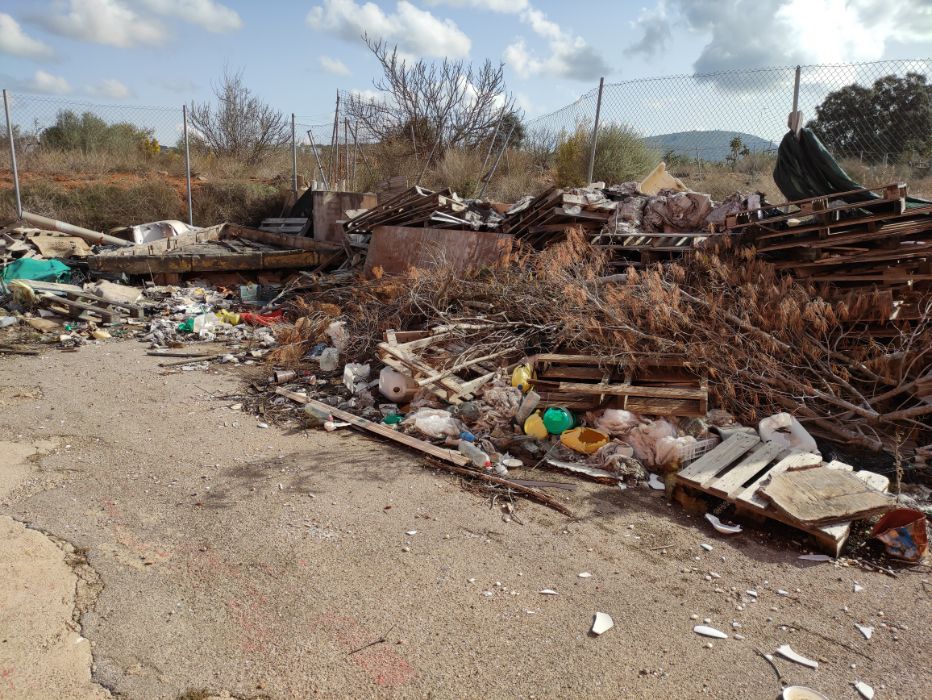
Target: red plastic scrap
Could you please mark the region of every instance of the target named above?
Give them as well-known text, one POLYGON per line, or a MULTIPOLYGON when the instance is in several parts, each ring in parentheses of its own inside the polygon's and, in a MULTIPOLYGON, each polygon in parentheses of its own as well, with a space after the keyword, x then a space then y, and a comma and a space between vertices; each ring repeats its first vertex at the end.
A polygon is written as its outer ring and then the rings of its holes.
POLYGON ((284 311, 280 309, 275 311, 264 314, 247 313, 239 313, 241 323, 256 326, 270 326, 274 324, 283 322, 283 317, 284 311))

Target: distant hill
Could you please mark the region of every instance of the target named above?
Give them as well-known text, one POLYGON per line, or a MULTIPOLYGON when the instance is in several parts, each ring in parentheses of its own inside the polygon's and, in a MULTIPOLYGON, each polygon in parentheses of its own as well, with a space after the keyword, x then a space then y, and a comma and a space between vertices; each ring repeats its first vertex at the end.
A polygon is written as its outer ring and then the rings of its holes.
POLYGON ((700 148, 700 156, 703 160, 714 161, 722 161, 730 152, 729 142, 736 136, 740 137, 745 145, 753 152, 775 148, 777 144, 773 144, 769 141, 748 133, 717 130, 708 130, 704 131, 695 131, 679 132, 648 137, 644 139, 649 145, 663 153, 671 150, 677 153, 696 158, 696 149, 700 148))

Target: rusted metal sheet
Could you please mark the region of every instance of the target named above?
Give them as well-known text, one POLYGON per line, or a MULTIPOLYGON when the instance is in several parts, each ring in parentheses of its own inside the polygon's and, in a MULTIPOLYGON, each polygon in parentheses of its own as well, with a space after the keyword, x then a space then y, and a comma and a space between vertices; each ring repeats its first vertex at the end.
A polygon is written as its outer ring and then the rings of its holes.
POLYGON ((312 196, 313 210, 312 215, 313 229, 313 237, 315 241, 337 243, 342 245, 345 240, 345 236, 342 224, 337 222, 344 220, 346 210, 370 209, 376 206, 377 200, 375 194, 369 193, 340 192, 334 191, 313 191, 312 196))
POLYGON ((439 264, 450 265, 458 272, 477 269, 484 266, 497 267, 507 264, 511 255, 513 239, 510 235, 486 232, 424 228, 381 226, 373 229, 365 266, 365 274, 371 277, 376 267, 381 268, 382 274, 395 275, 405 275, 410 268, 431 268, 439 264))

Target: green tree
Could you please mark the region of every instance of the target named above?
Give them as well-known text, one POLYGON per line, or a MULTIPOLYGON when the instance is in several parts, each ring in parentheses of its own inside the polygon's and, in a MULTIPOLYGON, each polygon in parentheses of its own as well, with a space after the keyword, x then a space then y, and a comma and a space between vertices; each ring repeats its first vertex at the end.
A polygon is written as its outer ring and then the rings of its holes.
POLYGON ((740 137, 741 136, 736 136, 732 138, 729 144, 730 151, 725 160, 731 165, 731 169, 735 171, 738 161, 742 158, 747 157, 750 153, 749 148, 745 145, 740 137))
POLYGON ((143 148, 153 139, 153 130, 140 128, 125 122, 110 124, 90 111, 79 115, 67 109, 59 112, 53 125, 43 130, 40 135, 40 142, 46 147, 64 150, 79 150, 85 153, 96 151, 106 151, 112 153, 126 153, 143 148))
POLYGON ((853 84, 830 93, 816 109, 816 118, 806 125, 836 154, 879 160, 886 153, 894 159, 914 153, 921 155, 932 155, 932 88, 925 75, 911 72, 902 77, 891 75, 880 78, 869 87, 853 84))

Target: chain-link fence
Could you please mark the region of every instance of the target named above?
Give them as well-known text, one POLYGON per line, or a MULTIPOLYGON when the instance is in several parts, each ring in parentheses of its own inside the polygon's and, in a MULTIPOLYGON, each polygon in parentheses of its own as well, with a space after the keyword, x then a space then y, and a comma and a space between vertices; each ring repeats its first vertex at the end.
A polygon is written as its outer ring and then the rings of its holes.
MULTIPOLYGON (((725 161, 745 154, 774 152, 786 129, 786 119, 793 106, 795 81, 798 108, 836 158, 856 158, 868 164, 904 163, 928 171, 932 147, 932 58, 855 64, 790 67, 641 79, 603 85, 599 127, 623 127, 644 140, 658 156, 700 164, 725 161)), ((27 185, 50 181, 72 185, 137 180, 173 188, 184 201, 189 169, 196 188, 209 179, 253 179, 284 188, 304 185, 338 189, 369 187, 403 173, 416 182, 441 158, 430 149, 430 127, 423 134, 411 133, 389 142, 352 115, 346 104, 364 105, 369 95, 339 90, 333 110, 324 106, 318 114, 293 116, 295 140, 272 150, 261 163, 236 163, 197 150, 186 159, 183 138, 185 119, 182 107, 156 107, 90 103, 56 96, 7 93, 20 181, 27 185)), ((520 123, 511 114, 496 118, 496 134, 482 140, 483 172, 505 151, 506 133, 521 135, 507 143, 528 153, 537 170, 549 168, 558 145, 573 134, 588 144, 601 92, 595 87, 574 102, 550 114, 520 123), (498 133, 506 116, 515 122, 498 133)), ((0 136, 0 178, 3 188, 12 193, 11 161, 6 122, 0 136)), ((165 218, 197 218, 189 204, 180 211, 164 206, 165 218)), ((385 106, 376 95, 375 110, 385 106)))
MULTIPOLYGON (((797 68, 787 67, 641 79, 603 85, 599 126, 625 126, 638 134, 662 154, 673 154, 699 160, 724 161, 732 152, 735 136, 749 152, 774 151, 787 128, 787 116, 792 109, 797 68)), ((932 145, 932 58, 839 65, 799 66, 798 107, 807 123, 814 119, 816 132, 836 157, 876 162, 902 160, 917 162, 928 159, 932 145)), ((527 139, 553 146, 578 129, 592 130, 599 98, 597 86, 571 104, 526 123, 527 139)))

